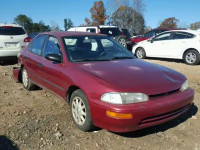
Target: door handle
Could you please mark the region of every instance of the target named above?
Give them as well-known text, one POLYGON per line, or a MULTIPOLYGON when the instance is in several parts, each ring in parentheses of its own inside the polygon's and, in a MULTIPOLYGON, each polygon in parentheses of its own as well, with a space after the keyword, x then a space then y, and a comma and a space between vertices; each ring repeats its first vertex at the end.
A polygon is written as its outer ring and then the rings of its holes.
POLYGON ((38 63, 38 66, 41 67, 44 65, 42 63, 38 63))
POLYGON ((27 60, 29 58, 26 56, 24 56, 24 60, 27 60))

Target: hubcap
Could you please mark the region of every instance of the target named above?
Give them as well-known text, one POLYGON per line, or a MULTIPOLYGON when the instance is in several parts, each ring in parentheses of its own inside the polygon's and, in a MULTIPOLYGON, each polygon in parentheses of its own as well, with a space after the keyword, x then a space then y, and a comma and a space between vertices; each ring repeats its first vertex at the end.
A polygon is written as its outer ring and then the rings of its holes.
POLYGON ((24 68, 22 75, 22 78, 24 86, 27 87, 28 83, 28 77, 27 72, 24 68))
POLYGON ((191 64, 192 62, 193 64, 196 60, 196 54, 192 52, 189 52, 186 56, 186 61, 191 64))
POLYGON ((126 42, 125 39, 121 38, 119 41, 120 44, 125 47, 126 46, 126 42))
POLYGON ((80 97, 74 97, 74 99, 72 101, 72 114, 75 121, 78 125, 83 125, 85 123, 86 117, 86 109, 85 105, 83 101, 80 97))
POLYGON ((139 58, 143 58, 144 54, 144 51, 142 49, 138 49, 137 52, 137 57, 139 58))

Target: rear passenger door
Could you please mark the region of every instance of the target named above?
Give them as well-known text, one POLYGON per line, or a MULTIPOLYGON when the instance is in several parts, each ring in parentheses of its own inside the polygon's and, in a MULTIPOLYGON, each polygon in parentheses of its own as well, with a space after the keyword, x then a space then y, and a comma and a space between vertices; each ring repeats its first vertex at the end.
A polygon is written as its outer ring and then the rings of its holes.
POLYGON ((43 47, 47 37, 47 35, 40 35, 32 41, 29 46, 28 51, 24 56, 23 61, 24 59, 24 65, 27 71, 28 75, 31 80, 39 85, 42 85, 43 80, 41 80, 41 77, 39 73, 39 68, 42 60, 41 56, 43 47))

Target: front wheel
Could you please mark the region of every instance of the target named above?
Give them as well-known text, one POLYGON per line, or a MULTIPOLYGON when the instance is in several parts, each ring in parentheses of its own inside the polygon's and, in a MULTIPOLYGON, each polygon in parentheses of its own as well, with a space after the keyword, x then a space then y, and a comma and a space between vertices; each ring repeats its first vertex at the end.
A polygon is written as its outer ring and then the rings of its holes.
POLYGON ((146 56, 145 50, 144 49, 140 47, 139 49, 138 47, 135 53, 136 57, 142 59, 144 59, 146 56))
POLYGON ((70 99, 70 107, 71 111, 72 119, 75 125, 81 130, 87 132, 87 131, 91 131, 94 127, 90 111, 89 104, 87 98, 83 92, 79 89, 72 93, 72 95, 70 99))
POLYGON ((190 50, 186 52, 183 59, 184 59, 185 63, 191 65, 197 65, 200 61, 200 55, 197 51, 193 50, 190 50))

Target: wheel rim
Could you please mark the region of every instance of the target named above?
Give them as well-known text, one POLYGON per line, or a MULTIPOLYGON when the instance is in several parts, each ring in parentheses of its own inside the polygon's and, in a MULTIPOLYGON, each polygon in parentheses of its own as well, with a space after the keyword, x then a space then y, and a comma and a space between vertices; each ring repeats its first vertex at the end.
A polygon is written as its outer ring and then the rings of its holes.
POLYGON ((126 46, 126 42, 125 39, 121 38, 119 41, 120 44, 125 47, 126 46))
POLYGON ((190 52, 186 54, 186 59, 187 63, 193 64, 192 63, 196 62, 196 54, 192 52, 190 52))
POLYGON ((28 75, 26 70, 24 68, 22 75, 22 80, 25 87, 27 87, 28 83, 28 75))
POLYGON ((138 59, 139 58, 143 58, 144 56, 144 51, 142 49, 138 49, 136 54, 137 54, 138 59))
POLYGON ((74 97, 74 99, 72 101, 72 114, 75 121, 78 125, 83 125, 85 123, 86 119, 86 109, 85 105, 83 101, 80 97, 74 97))

